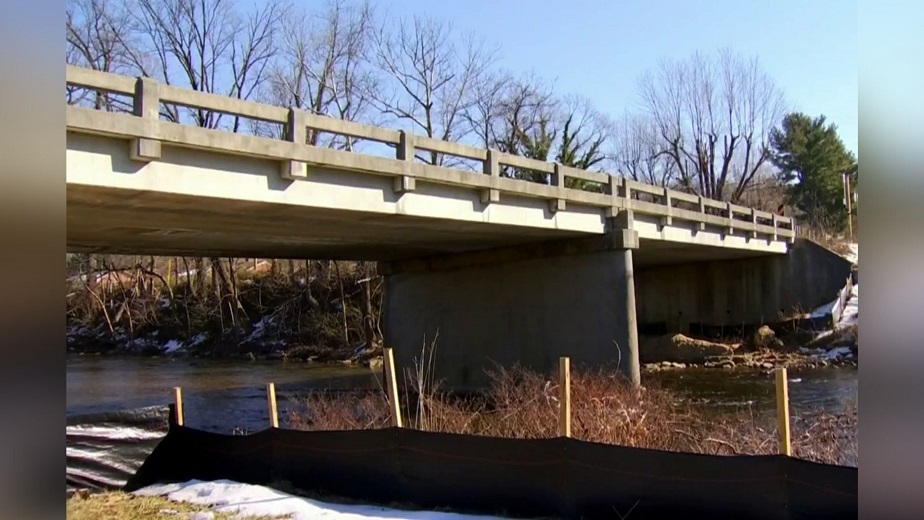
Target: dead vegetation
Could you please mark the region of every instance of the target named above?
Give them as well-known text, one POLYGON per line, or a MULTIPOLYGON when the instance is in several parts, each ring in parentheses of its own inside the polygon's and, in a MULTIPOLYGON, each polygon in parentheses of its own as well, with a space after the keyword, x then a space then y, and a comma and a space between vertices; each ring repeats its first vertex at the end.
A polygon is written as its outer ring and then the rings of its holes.
MULTIPOLYGON (((612 370, 572 370, 572 434, 577 439, 624 446, 718 455, 772 454, 777 452, 775 417, 746 408, 720 413, 706 410, 685 402, 672 392, 657 388, 633 389, 622 376, 612 370)), ((402 395, 402 409, 407 427, 429 431, 513 438, 550 438, 558 435, 558 392, 556 375, 548 376, 518 368, 496 368, 490 372, 490 385, 484 393, 476 396, 459 396, 441 391, 438 385, 410 373, 402 395)), ((389 425, 387 402, 383 392, 339 394, 316 392, 302 398, 302 408, 290 411, 287 418, 289 427, 307 430, 344 430, 382 428, 389 425)), ((824 463, 856 466, 858 453, 856 409, 840 415, 822 413, 803 416, 794 411, 792 422, 793 453, 796 457, 824 463)))
POLYGON ((378 344, 381 337, 380 327, 382 283, 371 263, 306 261, 264 261, 240 259, 206 260, 202 259, 73 255, 69 260, 69 276, 66 282, 67 324, 72 337, 68 346, 79 350, 81 346, 106 351, 131 345, 135 340, 156 338, 161 346, 166 339, 182 340, 191 343, 198 337, 209 340, 198 342, 198 353, 227 354, 275 349, 274 342, 300 347, 335 349, 378 344))

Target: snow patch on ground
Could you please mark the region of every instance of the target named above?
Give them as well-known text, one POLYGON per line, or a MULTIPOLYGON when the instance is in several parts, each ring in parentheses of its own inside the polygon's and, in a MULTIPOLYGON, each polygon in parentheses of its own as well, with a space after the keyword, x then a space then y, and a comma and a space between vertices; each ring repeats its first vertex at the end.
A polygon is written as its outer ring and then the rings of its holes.
POLYGON ((822 354, 819 354, 818 357, 828 360, 834 360, 841 357, 849 359, 853 357, 852 350, 850 347, 836 347, 822 354))
MULTIPOLYGON (((852 288, 850 297, 847 301, 843 310, 842 309, 840 320, 837 325, 837 329, 845 328, 857 324, 858 317, 859 295, 859 284, 855 284, 852 288)), ((831 315, 839 299, 836 299, 815 309, 805 317, 818 318, 831 315)), ((822 337, 831 333, 833 331, 826 331, 818 337, 822 337)))
POLYGON ((206 333, 200 333, 186 342, 173 339, 167 341, 163 346, 162 351, 166 354, 174 354, 190 348, 196 347, 202 344, 207 340, 208 336, 206 333))
POLYGON ((821 318, 825 316, 831 315, 837 300, 835 300, 818 307, 807 316, 810 318, 821 318))
POLYGON ((852 263, 858 265, 858 243, 851 243, 847 245, 851 251, 843 256, 852 263))
POLYGON ((848 327, 857 324, 858 316, 859 285, 857 284, 853 286, 851 296, 846 303, 841 315, 840 320, 838 324, 838 328, 848 327))
POLYGON ((163 348, 163 352, 167 354, 174 353, 181 350, 185 348, 185 346, 183 342, 171 339, 164 344, 163 348))
POLYGON ((273 321, 271 317, 263 317, 259 321, 255 323, 252 331, 248 339, 250 341, 254 341, 258 340, 263 337, 266 333, 268 328, 273 325, 273 321))
POLYGON ((155 485, 138 490, 134 494, 148 496, 165 496, 171 500, 207 506, 218 512, 248 516, 281 516, 296 520, 304 520, 321 518, 336 520, 401 520, 453 520, 500 519, 501 517, 478 516, 426 511, 407 511, 368 505, 354 505, 332 504, 286 494, 266 487, 239 483, 227 480, 208 482, 193 480, 184 483, 155 485))

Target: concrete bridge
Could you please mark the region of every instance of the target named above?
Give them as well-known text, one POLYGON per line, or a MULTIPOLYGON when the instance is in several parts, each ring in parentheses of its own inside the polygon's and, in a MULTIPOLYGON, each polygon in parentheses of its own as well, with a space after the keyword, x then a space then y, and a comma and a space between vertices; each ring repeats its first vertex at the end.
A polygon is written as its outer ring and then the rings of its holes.
POLYGON ((677 322, 768 319, 786 306, 822 303, 807 300, 828 298, 826 282, 795 283, 791 250, 800 250, 790 218, 616 177, 393 130, 313 115, 307 112, 193 91, 155 82, 67 66, 67 86, 124 97, 132 112, 114 112, 67 105, 67 251, 171 255, 377 260, 386 279, 385 342, 396 349, 399 364, 410 365, 423 344, 439 332, 437 370, 454 387, 476 386, 482 381, 484 364, 520 362, 538 369, 551 369, 562 354, 587 363, 619 361, 629 376, 638 381, 637 315, 647 321, 677 322), (162 105, 190 107, 261 122, 277 130, 277 138, 198 127, 161 120, 162 105), (378 144, 390 157, 306 145, 309 129, 378 144), (467 161, 471 168, 434 166, 414 159, 418 150, 467 161), (502 170, 511 167, 546 173, 548 184, 504 177, 502 170))

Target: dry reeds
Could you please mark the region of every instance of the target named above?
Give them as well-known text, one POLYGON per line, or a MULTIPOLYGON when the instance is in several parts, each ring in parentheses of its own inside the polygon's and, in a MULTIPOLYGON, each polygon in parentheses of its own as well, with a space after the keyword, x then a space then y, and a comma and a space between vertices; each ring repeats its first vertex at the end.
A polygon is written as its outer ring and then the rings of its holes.
MULTIPOLYGON (((719 455, 770 454, 777 452, 776 429, 773 411, 762 414, 749 408, 719 413, 705 410, 685 402, 672 392, 657 388, 635 389, 616 371, 598 370, 572 371, 572 434, 575 439, 625 446, 719 455)), ((414 405, 403 409, 407 427, 430 431, 514 438, 550 438, 558 435, 558 398, 557 379, 519 368, 497 368, 489 372, 491 383, 484 393, 474 396, 458 396, 442 391, 429 379, 420 379, 419 371, 408 375, 403 402, 414 405)), ((311 430, 339 430, 386 427, 389 423, 388 409, 382 392, 361 394, 313 393, 302 400, 306 411, 289 412, 289 427, 311 430)), ((857 466, 856 410, 837 416, 823 413, 808 415, 792 414, 793 454, 798 457, 825 463, 857 466)))

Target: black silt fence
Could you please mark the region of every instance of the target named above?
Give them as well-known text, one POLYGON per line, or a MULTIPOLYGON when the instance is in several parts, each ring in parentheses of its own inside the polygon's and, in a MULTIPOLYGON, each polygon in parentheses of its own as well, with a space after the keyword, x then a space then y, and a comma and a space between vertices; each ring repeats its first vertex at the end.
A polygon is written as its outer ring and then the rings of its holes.
POLYGON ((71 416, 66 419, 66 490, 70 492, 78 489, 105 490, 121 489, 153 451, 168 431, 168 407, 151 407, 116 412, 71 416))
POLYGON ((229 436, 172 425, 169 432, 125 487, 128 492, 159 482, 227 479, 262 486, 284 481, 300 489, 375 503, 411 503, 423 508, 449 508, 463 512, 535 517, 616 518, 631 512, 626 518, 759 518, 763 519, 854 518, 857 514, 858 468, 819 464, 783 456, 713 456, 613 446, 563 438, 524 440, 426 432, 397 428, 375 430, 307 432, 272 428, 248 436, 229 436))

